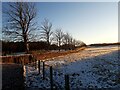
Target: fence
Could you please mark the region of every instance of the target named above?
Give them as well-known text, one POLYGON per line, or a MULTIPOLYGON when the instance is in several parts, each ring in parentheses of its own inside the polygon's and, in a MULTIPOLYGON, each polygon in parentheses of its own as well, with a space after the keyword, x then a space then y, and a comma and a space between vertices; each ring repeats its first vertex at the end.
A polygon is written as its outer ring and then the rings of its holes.
MULTIPOLYGON (((38 67, 38 73, 41 75, 40 71, 41 72, 42 70, 42 76, 44 81, 47 76, 50 80, 50 84, 51 90, 55 89, 59 90, 57 89, 62 89, 61 85, 58 85, 60 84, 56 82, 53 77, 55 75, 53 74, 54 68, 53 67, 45 64, 45 61, 38 60, 33 57, 32 55, 28 54, 27 55, 23 55, 9 56, 1 56, 0 58, 3 64, 4 63, 13 63, 22 64, 26 64, 33 65, 35 68, 36 70, 38 67), (49 73, 47 73, 45 72, 46 66, 48 70, 49 68, 49 73)), ((65 88, 64 86, 65 90, 70 90, 69 81, 69 75, 64 75, 65 83, 65 88)))
MULTIPOLYGON (((53 67, 46 64, 45 65, 45 61, 39 60, 33 59, 35 60, 31 60, 34 62, 30 62, 29 65, 34 65, 35 68, 38 69, 38 74, 41 75, 42 75, 42 79, 45 80, 47 78, 49 78, 50 84, 50 89, 53 90, 63 90, 63 88, 58 82, 54 80, 53 76, 54 76, 53 72, 55 69, 53 67), (50 72, 46 72, 46 68, 47 70, 50 72), (41 72, 42 72, 42 73, 41 74, 41 72)), ((70 90, 69 79, 69 75, 64 75, 65 86, 64 84, 64 86, 65 90, 70 90)))

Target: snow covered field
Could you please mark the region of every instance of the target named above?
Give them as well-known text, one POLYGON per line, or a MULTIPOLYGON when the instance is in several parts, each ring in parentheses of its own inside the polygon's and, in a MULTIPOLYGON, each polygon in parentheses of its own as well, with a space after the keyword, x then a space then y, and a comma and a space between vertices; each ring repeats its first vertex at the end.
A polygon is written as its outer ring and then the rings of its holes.
MULTIPOLYGON (((45 64, 48 65, 53 66, 53 76, 54 84, 57 84, 55 85, 60 87, 58 88, 64 90, 65 81, 64 80, 64 75, 67 74, 69 75, 70 89, 87 88, 120 88, 120 63, 119 61, 120 57, 118 57, 118 54, 120 54, 120 51, 118 50, 118 46, 107 46, 103 47, 89 47, 84 50, 77 53, 73 53, 65 56, 60 56, 56 58, 52 58, 50 61, 46 61, 45 64)), ((42 79, 42 70, 40 75, 38 75, 38 69, 34 69, 36 68, 30 65, 27 65, 23 67, 25 71, 24 73, 25 77, 25 83, 27 87, 31 87, 44 88, 50 88, 49 72, 49 68, 47 67, 46 66, 45 75, 45 80, 42 79)), ((42 64, 41 63, 41 67, 42 69, 42 64)))

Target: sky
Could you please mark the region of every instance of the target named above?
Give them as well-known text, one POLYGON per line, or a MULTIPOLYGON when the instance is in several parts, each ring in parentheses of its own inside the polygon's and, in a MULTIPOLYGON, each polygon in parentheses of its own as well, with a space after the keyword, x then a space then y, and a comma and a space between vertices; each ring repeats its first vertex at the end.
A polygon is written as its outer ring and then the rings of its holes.
POLYGON ((52 3, 37 3, 38 12, 38 18, 41 23, 44 18, 48 18, 53 24, 54 28, 62 28, 63 31, 68 32, 75 38, 84 42, 88 44, 93 43, 104 43, 117 42, 118 40, 118 3, 114 2, 87 2, 73 3, 68 3, 62 2, 64 3, 57 2, 59 3, 54 3, 50 2, 52 3))
MULTIPOLYGON (((69 32, 75 39, 80 40, 86 43, 86 44, 99 43, 111 43, 118 42, 118 3, 116 2, 38 2, 36 3, 37 9, 37 14, 36 21, 38 22, 38 26, 40 26, 42 21, 46 18, 49 19, 50 23, 51 21, 53 25, 53 30, 55 30, 57 28, 63 28, 61 29, 65 32, 69 32)), ((5 4, 1 4, 5 6, 2 8, 6 7, 5 4)))

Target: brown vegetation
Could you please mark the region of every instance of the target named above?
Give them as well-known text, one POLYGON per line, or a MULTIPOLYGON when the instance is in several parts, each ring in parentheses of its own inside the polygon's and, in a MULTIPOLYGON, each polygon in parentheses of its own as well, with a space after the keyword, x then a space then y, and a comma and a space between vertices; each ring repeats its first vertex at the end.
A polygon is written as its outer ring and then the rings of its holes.
POLYGON ((57 52, 53 52, 47 51, 49 52, 40 53, 34 52, 36 51, 31 52, 33 55, 33 57, 34 55, 37 60, 45 60, 53 58, 60 56, 62 56, 67 55, 72 53, 76 53, 80 51, 85 49, 87 47, 80 47, 82 48, 78 48, 74 50, 63 51, 57 52))
POLYGON ((29 63, 29 58, 30 54, 25 54, 27 55, 19 55, 13 56, 15 55, 7 56, 0 56, 0 63, 12 63, 25 64, 29 63))
POLYGON ((23 64, 27 64, 34 61, 36 60, 34 59, 39 60, 45 60, 53 58, 60 56, 62 56, 67 55, 72 53, 76 53, 86 48, 84 47, 80 47, 82 48, 78 48, 74 50, 62 51, 58 52, 44 51, 39 51, 41 52, 36 51, 32 51, 30 52, 31 54, 16 55, 6 56, 0 56, 1 61, 0 59, 1 62, 0 63, 14 63, 23 64), (32 56, 34 57, 31 57, 32 56))

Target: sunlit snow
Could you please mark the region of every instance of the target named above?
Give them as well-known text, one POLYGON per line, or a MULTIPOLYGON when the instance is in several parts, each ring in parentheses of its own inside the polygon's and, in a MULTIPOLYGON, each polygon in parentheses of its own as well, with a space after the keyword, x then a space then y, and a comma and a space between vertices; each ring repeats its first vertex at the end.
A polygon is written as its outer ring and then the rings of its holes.
MULTIPOLYGON (((65 84, 64 77, 65 74, 68 74, 70 79, 70 87, 71 89, 78 88, 119 88, 120 86, 120 72, 119 67, 120 69, 120 64, 119 60, 118 55, 120 51, 118 50, 118 46, 107 46, 103 47, 89 47, 84 50, 77 53, 70 54, 65 56, 61 56, 56 58, 52 58, 52 60, 44 62, 47 65, 53 66, 53 74, 54 84, 55 84, 59 85, 59 89, 61 88, 63 89, 65 84)), ((27 87, 47 88, 50 88, 49 72, 49 68, 47 67, 46 66, 45 73, 45 80, 42 79, 42 62, 41 65, 41 72, 40 76, 38 73, 38 69, 37 69, 33 66, 29 65, 25 65, 24 67, 25 73, 25 83, 27 87)))

